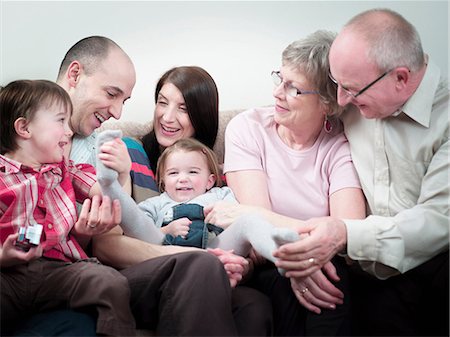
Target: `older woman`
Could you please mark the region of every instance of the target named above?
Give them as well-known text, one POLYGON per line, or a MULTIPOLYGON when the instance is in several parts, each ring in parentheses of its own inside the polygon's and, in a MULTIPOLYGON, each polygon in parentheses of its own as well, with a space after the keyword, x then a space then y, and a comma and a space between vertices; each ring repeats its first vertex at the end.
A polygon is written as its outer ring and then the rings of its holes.
MULTIPOLYGON (((302 220, 329 215, 344 218, 362 218, 365 214, 364 198, 350 155, 349 146, 336 116, 341 112, 336 100, 336 87, 329 77, 328 53, 335 35, 325 31, 317 31, 306 38, 292 43, 283 51, 281 70, 272 72, 275 88, 273 93, 276 104, 272 107, 251 109, 236 116, 228 125, 226 134, 224 171, 229 185, 242 205, 238 206, 218 204, 210 209, 206 221, 225 227, 240 214, 248 211, 250 204, 252 212, 256 210, 267 216, 275 225, 301 227, 302 220)), ((345 291, 345 262, 339 258, 333 259, 334 265, 328 264, 322 270, 316 267, 312 256, 309 262, 311 266, 309 276, 296 277, 295 271, 289 271, 286 275, 290 280, 280 276, 272 265, 256 268, 253 283, 271 296, 275 315, 275 334, 290 334, 323 335, 348 334, 347 327, 348 298, 343 299, 345 291), (305 326, 285 323, 301 320, 306 315, 305 326), (292 301, 297 298, 304 307, 312 311, 307 313, 292 301)))
MULTIPOLYGON (((229 292, 230 297, 212 296, 207 304, 203 303, 199 291, 208 292, 215 289, 201 289, 205 283, 199 283, 190 277, 196 274, 195 269, 183 279, 169 278, 163 286, 172 290, 160 293, 161 289, 152 288, 158 279, 166 277, 169 270, 173 268, 190 270, 192 255, 184 254, 187 258, 175 260, 168 260, 162 267, 150 268, 154 258, 195 250, 187 247, 154 245, 121 234, 120 229, 95 238, 93 246, 94 254, 107 264, 120 268, 129 267, 127 274, 137 281, 133 286, 141 290, 138 294, 151 294, 154 301, 145 301, 147 297, 135 300, 140 304, 134 307, 137 327, 146 327, 154 325, 160 315, 168 322, 184 309, 192 305, 192 310, 186 311, 184 322, 174 322, 173 327, 162 326, 174 334, 189 335, 209 335, 228 334, 234 330, 238 335, 261 336, 270 335, 272 330, 272 311, 267 297, 254 289, 240 286, 229 292), (159 301, 166 303, 171 302, 170 311, 158 312, 159 301), (207 310, 220 324, 208 318, 200 322, 199 317, 207 310), (171 285, 180 283, 185 284, 184 288, 171 285), (195 331, 190 329, 196 326, 195 331), (192 282, 197 282, 195 287, 192 282)), ((153 171, 163 150, 179 139, 193 137, 212 148, 216 139, 218 127, 218 92, 214 80, 203 68, 191 66, 171 68, 159 79, 155 91, 155 108, 152 131, 142 138, 142 143, 136 140, 125 139, 132 161, 133 196, 137 202, 159 193, 153 178, 153 171)), ((219 257, 227 270, 227 265, 239 265, 242 258, 226 253, 219 257)), ((203 277, 214 280, 210 284, 220 287, 218 278, 213 269, 214 265, 208 266, 212 272, 203 277)), ((224 293, 222 288, 217 294, 224 293)), ((154 326, 157 331, 160 327, 154 326)))

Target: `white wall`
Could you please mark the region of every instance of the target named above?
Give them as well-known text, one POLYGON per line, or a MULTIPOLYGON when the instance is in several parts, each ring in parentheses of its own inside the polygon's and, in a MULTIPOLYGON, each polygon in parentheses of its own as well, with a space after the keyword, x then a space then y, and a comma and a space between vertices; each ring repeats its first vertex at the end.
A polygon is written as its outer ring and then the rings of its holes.
POLYGON ((154 87, 159 76, 171 67, 181 65, 197 65, 206 69, 215 79, 219 89, 221 109, 244 108, 272 103, 270 71, 279 68, 281 52, 289 43, 319 29, 338 30, 353 15, 363 10, 376 7, 387 7, 397 11, 417 27, 425 49, 448 75, 448 1, 219 1, 189 1, 175 2, 137 1, 4 1, 0 2, 1 16, 1 35, 0 84, 4 85, 13 80, 21 78, 43 78, 55 80, 59 65, 67 49, 81 38, 91 35, 105 35, 116 41, 130 56, 135 64, 137 72, 137 83, 131 100, 126 103, 122 119, 128 120, 149 120, 153 114, 153 97, 154 87))

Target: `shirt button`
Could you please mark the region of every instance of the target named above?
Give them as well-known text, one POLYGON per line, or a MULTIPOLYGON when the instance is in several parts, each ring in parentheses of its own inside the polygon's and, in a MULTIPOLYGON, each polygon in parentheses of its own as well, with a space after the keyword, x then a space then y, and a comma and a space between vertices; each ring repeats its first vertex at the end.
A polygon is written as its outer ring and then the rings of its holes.
POLYGON ((49 227, 47 228, 51 230, 53 227, 53 225, 52 224, 48 224, 47 227, 49 227))
POLYGON ((43 199, 39 199, 41 200, 39 201, 42 206, 44 204, 44 200, 43 199))

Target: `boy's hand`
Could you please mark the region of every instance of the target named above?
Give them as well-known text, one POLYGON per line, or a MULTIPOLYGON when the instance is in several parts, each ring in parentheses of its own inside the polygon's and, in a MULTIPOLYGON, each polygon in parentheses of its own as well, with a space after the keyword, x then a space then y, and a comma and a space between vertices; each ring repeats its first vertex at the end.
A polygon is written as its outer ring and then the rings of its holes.
POLYGON ((169 234, 174 236, 174 237, 178 236, 178 235, 185 239, 189 231, 192 221, 187 218, 188 217, 184 217, 179 219, 178 219, 171 222, 167 225, 163 227, 161 227, 161 231, 165 234, 169 234))
POLYGON ((100 148, 99 158, 105 166, 114 170, 118 172, 120 181, 127 181, 122 179, 127 179, 130 173, 131 167, 131 159, 128 152, 126 145, 120 138, 113 139, 115 140, 104 142, 100 148))
POLYGON ((25 252, 14 245, 14 243, 18 237, 18 233, 16 233, 8 236, 2 246, 0 246, 0 266, 3 268, 25 263, 38 258, 42 256, 43 251, 41 244, 35 247, 31 247, 29 251, 25 252))

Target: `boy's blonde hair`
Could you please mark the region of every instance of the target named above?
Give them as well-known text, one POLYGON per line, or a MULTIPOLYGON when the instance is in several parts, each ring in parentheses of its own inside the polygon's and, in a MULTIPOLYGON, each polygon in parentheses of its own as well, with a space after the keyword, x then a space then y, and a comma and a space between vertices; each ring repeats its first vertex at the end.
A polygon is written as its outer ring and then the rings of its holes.
POLYGON ((217 157, 213 151, 208 147, 202 143, 195 139, 191 138, 185 138, 177 141, 175 143, 164 150, 157 162, 156 179, 160 192, 164 192, 165 190, 164 182, 162 178, 164 172, 166 168, 166 162, 169 155, 177 151, 190 152, 196 152, 200 153, 204 155, 209 169, 211 174, 213 174, 216 178, 214 186, 218 187, 222 186, 222 181, 220 173, 219 165, 217 157))

